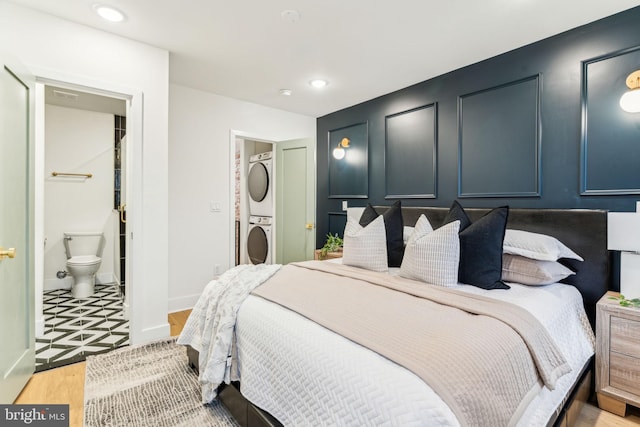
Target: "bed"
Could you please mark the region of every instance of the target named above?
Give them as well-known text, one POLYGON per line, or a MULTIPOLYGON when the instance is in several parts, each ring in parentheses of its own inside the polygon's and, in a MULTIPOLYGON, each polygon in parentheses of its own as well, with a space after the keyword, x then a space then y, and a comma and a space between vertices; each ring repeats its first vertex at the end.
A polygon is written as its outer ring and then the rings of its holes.
MULTIPOLYGON (((462 416, 456 400, 467 398, 457 394, 443 398, 449 390, 427 385, 413 370, 400 366, 384 352, 373 351, 310 320, 314 315, 302 315, 258 295, 265 286, 258 289, 239 306, 235 328, 239 380, 219 389, 219 397, 242 425, 473 425, 473 421, 462 416)), ((571 369, 554 382, 552 389, 542 386, 516 409, 517 414, 504 425, 570 425, 578 402, 584 401, 590 392, 594 326, 596 301, 610 288, 609 256, 606 243, 606 212, 593 210, 509 209, 507 228, 545 234, 556 238, 581 256, 585 261, 562 259, 563 263, 576 272, 562 281, 568 284, 555 284, 536 288, 510 283, 511 290, 488 291, 471 286, 457 286, 454 293, 466 293, 462 298, 497 299, 523 305, 536 316, 550 333, 553 342, 558 343, 571 369), (583 311, 583 317, 568 313, 583 311)), ((404 225, 414 225, 423 213, 431 224, 441 224, 451 210, 444 208, 406 208, 401 209, 404 225)), ((310 268, 313 274, 328 274, 338 280, 329 269, 346 270, 350 268, 325 262, 299 268, 310 268)), ((482 218, 490 209, 464 209, 472 221, 482 218)), ((198 368, 198 353, 188 346, 191 365, 198 368)), ((436 379, 439 386, 450 379, 445 375, 436 379)), ((374 207, 381 214, 388 208, 374 207)), ((492 400, 495 396, 488 396, 479 400, 492 400)))

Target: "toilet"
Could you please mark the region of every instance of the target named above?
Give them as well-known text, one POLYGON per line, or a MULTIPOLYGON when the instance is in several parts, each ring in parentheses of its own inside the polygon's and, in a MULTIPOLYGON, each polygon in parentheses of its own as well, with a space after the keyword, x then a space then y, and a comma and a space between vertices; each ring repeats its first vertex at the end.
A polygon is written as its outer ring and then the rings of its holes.
POLYGON ((64 245, 67 257, 66 268, 67 272, 73 277, 73 282, 71 291, 74 298, 82 299, 87 298, 94 293, 95 281, 95 276, 101 264, 102 258, 101 258, 104 245, 104 237, 102 232, 64 232, 64 245))

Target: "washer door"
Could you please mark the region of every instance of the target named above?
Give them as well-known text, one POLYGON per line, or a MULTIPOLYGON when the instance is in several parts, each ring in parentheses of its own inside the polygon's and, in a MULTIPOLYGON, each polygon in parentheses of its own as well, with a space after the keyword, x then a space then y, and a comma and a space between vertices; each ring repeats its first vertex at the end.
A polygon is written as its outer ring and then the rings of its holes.
POLYGON ((266 262, 268 254, 268 242, 266 234, 263 228, 258 226, 252 228, 249 232, 247 240, 247 248, 249 259, 252 264, 259 264, 266 262))
POLYGON ((263 163, 259 162, 253 164, 249 171, 248 180, 248 189, 251 199, 257 202, 261 202, 266 197, 269 187, 269 178, 267 170, 263 163))

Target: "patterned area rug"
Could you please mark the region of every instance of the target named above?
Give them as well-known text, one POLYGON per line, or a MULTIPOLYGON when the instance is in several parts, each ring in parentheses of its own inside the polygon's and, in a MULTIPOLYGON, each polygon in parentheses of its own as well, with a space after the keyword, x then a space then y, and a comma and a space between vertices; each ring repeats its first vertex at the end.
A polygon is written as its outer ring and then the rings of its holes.
POLYGON ((175 338, 140 346, 128 347, 115 350, 105 354, 87 357, 85 387, 84 422, 85 427, 104 426, 206 426, 225 427, 238 425, 219 402, 203 405, 197 376, 188 365, 185 347, 175 344, 175 338))

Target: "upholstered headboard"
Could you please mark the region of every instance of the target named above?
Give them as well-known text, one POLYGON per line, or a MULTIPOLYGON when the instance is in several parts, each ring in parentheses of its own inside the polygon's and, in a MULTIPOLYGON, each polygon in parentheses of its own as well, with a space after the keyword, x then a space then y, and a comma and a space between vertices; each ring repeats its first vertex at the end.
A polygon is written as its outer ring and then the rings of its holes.
MULTIPOLYGON (((577 273, 562 281, 576 287, 582 294, 586 311, 592 326, 595 326, 595 307, 597 302, 610 288, 610 254, 607 248, 607 210, 555 209, 523 209, 511 208, 509 212, 507 228, 524 230, 553 236, 584 258, 583 262, 568 259, 561 261, 577 273)), ((421 214, 425 214, 434 227, 438 227, 443 221, 449 210, 448 208, 402 207, 404 224, 408 226, 414 225, 421 214)), ((466 212, 473 222, 491 209, 465 208, 466 212)), ((385 207, 375 207, 378 212, 384 212, 385 207)))

